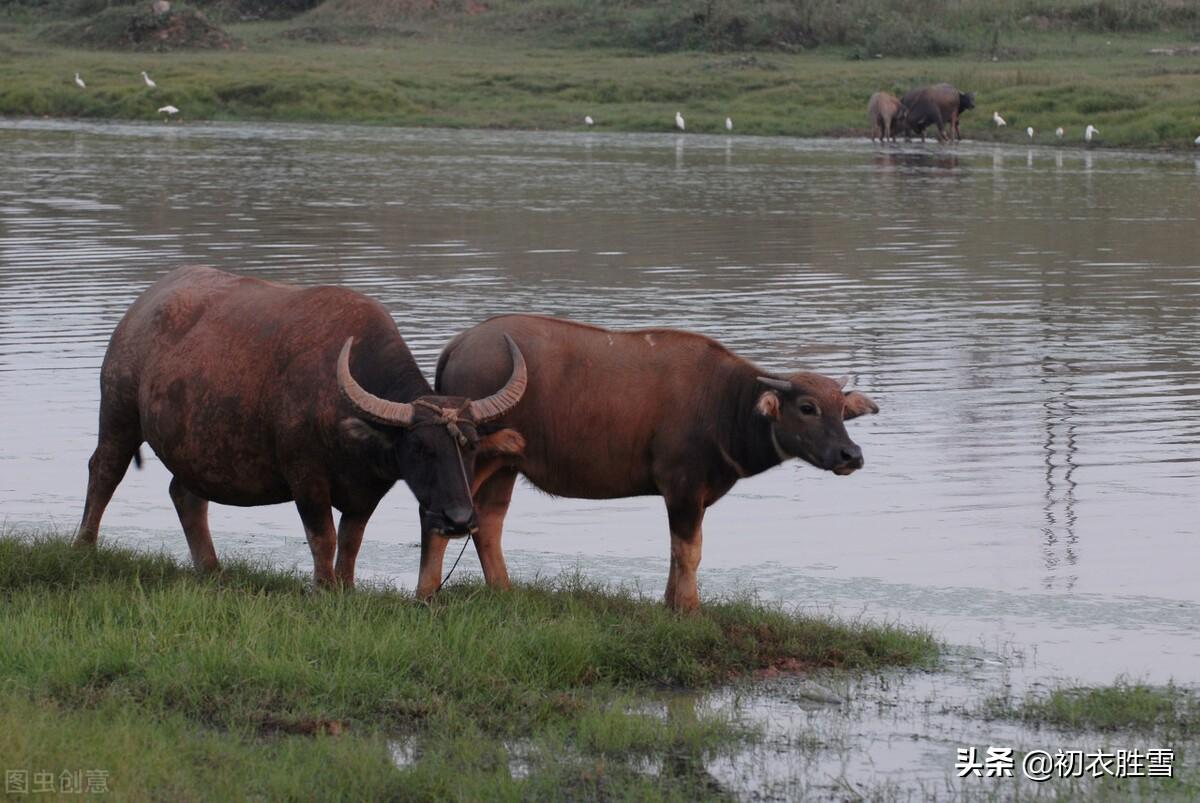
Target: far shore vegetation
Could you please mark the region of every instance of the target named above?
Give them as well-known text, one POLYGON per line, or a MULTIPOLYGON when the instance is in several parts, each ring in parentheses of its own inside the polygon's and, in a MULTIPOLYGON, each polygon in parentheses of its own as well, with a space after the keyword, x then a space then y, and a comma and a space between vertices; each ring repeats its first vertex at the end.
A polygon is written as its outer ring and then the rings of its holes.
POLYGON ((926 632, 901 627, 803 617, 749 600, 710 600, 697 615, 677 615, 655 601, 570 576, 497 593, 475 583, 452 584, 429 606, 388 588, 315 592, 305 577, 230 560, 218 577, 201 577, 167 557, 105 546, 83 551, 62 540, 9 533, 0 537, 0 722, 0 755, 8 768, 103 769, 112 799, 129 800, 705 800, 731 797, 705 770, 706 760, 735 754, 763 738, 759 728, 730 708, 707 705, 703 692, 765 675, 935 666, 940 648, 926 632))
POLYGON ((1081 146, 1088 123, 1100 130, 1095 146, 1190 150, 1200 131, 1200 4, 1189 0, 838 0, 794 1, 734 0, 441 0, 287 0, 208 0, 154 15, 147 0, 132 4, 109 0, 0 0, 0 115, 29 117, 158 120, 160 106, 176 106, 179 121, 261 121, 336 122, 410 126, 583 130, 589 115, 596 131, 673 132, 675 111, 683 112, 689 133, 725 133, 725 117, 733 119, 733 135, 867 136, 866 99, 878 89, 900 94, 913 86, 944 81, 976 94, 977 108, 963 115, 966 139, 1026 143, 1029 126, 1038 145, 1081 146), (1003 129, 991 123, 994 110, 1009 122, 1003 129), (158 85, 151 89, 140 76, 145 69, 158 85), (88 87, 75 86, 78 71, 88 87))

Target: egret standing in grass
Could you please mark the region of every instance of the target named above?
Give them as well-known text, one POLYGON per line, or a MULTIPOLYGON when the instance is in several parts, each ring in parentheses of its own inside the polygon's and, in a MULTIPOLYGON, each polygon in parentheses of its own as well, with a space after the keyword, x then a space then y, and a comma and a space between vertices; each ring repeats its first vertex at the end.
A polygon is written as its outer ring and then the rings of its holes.
POLYGON ((675 127, 681 131, 686 131, 686 124, 681 112, 677 111, 675 117, 675 127))
POLYGON ((586 115, 584 119, 585 124, 590 127, 594 125, 594 120, 590 115, 586 115))
POLYGON ((80 75, 77 71, 74 76, 74 82, 78 87, 82 89, 86 89, 86 84, 80 76, 80 75))
POLYGON ((1035 131, 1032 126, 1028 126, 1026 130, 1027 137, 1031 140, 1033 140, 1035 135, 1035 131))
POLYGON ((141 74, 147 87, 152 89, 157 87, 156 82, 151 79, 148 75, 146 71, 142 71, 141 74))
POLYGON ((727 131, 733 131, 733 123, 731 117, 725 117, 725 127, 727 131))
POLYGON ((994 110, 992 118, 997 127, 1002 127, 1007 125, 1007 123, 1004 119, 998 112, 994 110))
POLYGON ((1093 140, 1094 136, 1100 133, 1093 125, 1089 124, 1085 130, 1085 141, 1090 142, 1093 140))
POLYGON ((157 109, 158 113, 166 115, 164 118, 164 122, 169 118, 174 116, 179 112, 178 108, 172 105, 166 105, 157 109))
POLYGON ((1064 129, 1061 126, 1055 129, 1055 134, 1058 139, 1062 139, 1065 133, 1064 129))
POLYGON ((1194 142, 1195 145, 1200 146, 1200 136, 1197 136, 1194 142))

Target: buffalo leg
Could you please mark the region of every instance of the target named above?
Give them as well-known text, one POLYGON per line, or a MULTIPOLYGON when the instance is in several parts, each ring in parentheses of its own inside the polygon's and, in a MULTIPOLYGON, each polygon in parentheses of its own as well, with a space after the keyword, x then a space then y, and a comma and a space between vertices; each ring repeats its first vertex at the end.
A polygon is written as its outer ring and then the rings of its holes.
POLYGON ((194 565, 198 571, 213 572, 219 570, 219 562, 214 548, 208 523, 208 500, 198 496, 185 488, 177 478, 173 478, 169 487, 169 493, 178 515, 188 543, 194 565))
POLYGON ((416 595, 419 600, 430 600, 441 583, 445 552, 450 541, 447 537, 429 530, 424 525, 425 516, 423 508, 420 512, 422 522, 421 533, 421 552, 419 574, 416 595))
POLYGON ((297 508, 303 524, 314 563, 314 581, 318 586, 327 587, 334 585, 334 560, 337 543, 331 507, 327 502, 297 501, 297 508))
POLYGON ((92 546, 97 542, 101 518, 117 487, 123 478, 141 443, 140 433, 123 438, 115 437, 110 433, 103 420, 98 445, 89 461, 89 475, 85 505, 80 525, 74 543, 79 546, 92 546))
POLYGON ((697 572, 701 557, 703 507, 693 499, 683 503, 668 503, 668 516, 671 535, 671 557, 666 596, 666 606, 678 611, 694 611, 700 606, 697 584, 697 572))
POLYGON ((506 589, 511 587, 501 546, 502 530, 517 475, 515 470, 506 468, 495 472, 476 492, 475 501, 480 527, 473 537, 486 582, 490 587, 506 589))
POLYGON ((351 589, 354 585, 354 580, 356 560, 366 526, 372 511, 364 515, 352 515, 343 513, 339 522, 337 533, 337 548, 335 570, 336 581, 344 587, 351 589))

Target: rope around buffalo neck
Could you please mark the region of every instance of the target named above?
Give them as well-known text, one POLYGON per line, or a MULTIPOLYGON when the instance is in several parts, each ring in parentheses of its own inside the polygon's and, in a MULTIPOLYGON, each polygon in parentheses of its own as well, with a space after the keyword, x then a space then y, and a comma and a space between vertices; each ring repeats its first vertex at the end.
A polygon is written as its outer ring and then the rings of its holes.
MULTIPOLYGON (((456 447, 456 452, 460 465, 460 469, 468 495, 471 495, 470 483, 465 468, 465 462, 462 455, 460 439, 466 441, 459 430, 458 437, 455 441, 456 447)), ((451 568, 447 573, 435 591, 435 593, 440 592, 450 578, 465 553, 467 546, 471 539, 469 534, 464 538, 464 542, 460 552, 451 568)), ((447 427, 449 428, 453 425, 447 422, 447 427)), ((457 431, 456 426, 452 432, 457 431)))

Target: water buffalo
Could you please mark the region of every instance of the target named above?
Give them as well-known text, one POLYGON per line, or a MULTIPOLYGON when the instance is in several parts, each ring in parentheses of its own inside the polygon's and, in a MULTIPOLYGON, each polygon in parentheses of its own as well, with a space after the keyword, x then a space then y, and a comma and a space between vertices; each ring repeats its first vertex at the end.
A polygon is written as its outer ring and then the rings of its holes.
POLYGON ((948 83, 916 88, 905 94, 901 101, 907 112, 905 127, 908 131, 918 134, 925 140, 925 129, 930 125, 937 125, 939 142, 945 142, 952 137, 962 140, 959 125, 959 114, 975 107, 974 97, 973 93, 962 93, 948 83), (950 133, 945 132, 948 124, 950 133))
POLYGON ((98 446, 89 462, 87 497, 76 543, 95 544, 103 511, 143 441, 148 442, 173 476, 169 489, 197 568, 208 570, 219 568, 207 522, 208 502, 245 506, 295 501, 311 549, 316 583, 353 585, 355 560, 368 518, 397 479, 404 479, 420 503, 423 530, 463 535, 477 527, 470 492, 470 459, 462 460, 478 443, 477 425, 503 415, 520 399, 526 382, 525 364, 515 344, 511 348, 513 371, 498 392, 468 398, 433 394, 385 307, 358 293, 338 287, 292 287, 195 266, 174 270, 145 291, 133 304, 114 331, 102 365, 98 446), (331 507, 343 513, 335 535, 331 507))
POLYGON ((868 117, 872 127, 872 142, 878 137, 880 142, 895 141, 897 132, 904 129, 907 114, 907 110, 895 96, 886 92, 876 92, 870 97, 868 105, 868 117))
MULTIPOLYGON (((695 609, 699 603, 695 577, 701 554, 701 525, 705 510, 727 493, 740 478, 752 476, 795 456, 838 475, 848 475, 863 465, 862 451, 849 437, 842 422, 879 408, 860 392, 844 392, 839 382, 811 372, 774 377, 706 336, 664 328, 621 332, 548 317, 522 315, 493 318, 455 337, 440 355, 435 383, 438 392, 469 394, 493 383, 508 367, 503 334, 513 337, 528 361, 529 385, 523 400, 495 422, 513 430, 506 448, 477 456, 474 497, 480 521, 475 541, 487 583, 502 587, 509 584, 501 547, 502 526, 518 472, 548 494, 593 499, 648 495, 665 497, 671 535, 671 561, 665 601, 674 609, 695 609)), ((445 538, 425 537, 418 594, 432 594, 440 575, 445 538)))

